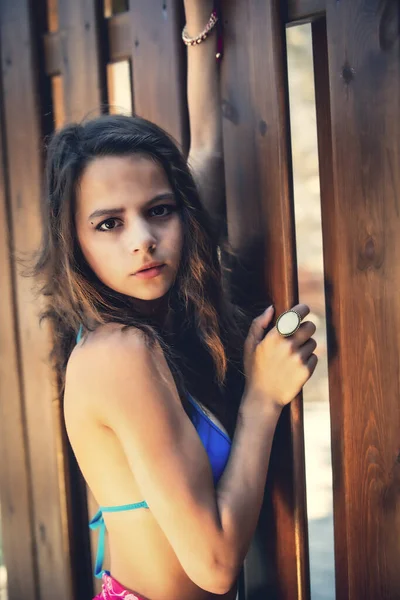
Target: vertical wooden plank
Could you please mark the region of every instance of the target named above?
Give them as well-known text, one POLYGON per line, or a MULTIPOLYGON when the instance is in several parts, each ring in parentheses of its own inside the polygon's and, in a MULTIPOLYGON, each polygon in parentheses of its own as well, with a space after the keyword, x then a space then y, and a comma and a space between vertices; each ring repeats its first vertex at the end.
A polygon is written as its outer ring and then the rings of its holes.
POLYGON ((47 0, 47 28, 50 33, 57 32, 59 28, 58 13, 58 0, 47 0))
POLYGON ((64 94, 63 93, 64 86, 63 85, 63 79, 61 75, 56 75, 51 78, 52 93, 53 109, 53 116, 54 128, 56 129, 61 128, 65 121, 64 94))
POLYGON ((308 21, 323 16, 325 12, 325 0, 287 0, 287 22, 292 23, 296 21, 301 22, 308 21))
MULTIPOLYGON (((63 95, 63 106, 65 122, 79 121, 86 117, 94 117, 103 112, 107 98, 105 57, 107 43, 105 21, 103 13, 103 3, 99 0, 59 0, 58 8, 59 18, 59 37, 61 45, 62 60, 61 71, 63 95)), ((101 590, 101 581, 92 579, 92 560, 94 563, 95 551, 90 558, 90 538, 92 549, 96 549, 98 534, 94 531, 90 537, 88 526, 88 515, 94 515, 98 508, 91 494, 87 497, 83 481, 72 452, 69 452, 69 467, 73 485, 70 495, 71 510, 70 517, 70 530, 73 555, 72 559, 76 575, 74 584, 80 588, 76 592, 82 599, 89 598, 94 585, 95 593, 101 590)))
MULTIPOLYGON (((38 318, 39 308, 32 292, 32 280, 22 277, 14 262, 13 269, 16 285, 15 300, 18 317, 22 379, 32 483, 31 509, 34 523, 34 548, 40 600, 49 600, 56 597, 65 600, 71 600, 69 550, 66 526, 66 501, 64 491, 63 457, 60 452, 57 394, 48 365, 49 333, 46 327, 40 328, 38 318)), ((36 3, 34 14, 27 0, 3 0, 0 4, 0 31, 4 101, 4 117, 9 175, 9 189, 12 235, 17 256, 28 257, 39 246, 41 229, 39 203, 41 192, 42 116, 49 113, 51 107, 40 102, 45 99, 44 81, 40 79, 41 66, 37 47, 42 34, 40 27, 44 22, 45 7, 43 3, 36 3)))
MULTIPOLYGON (((328 375, 329 379, 331 416, 334 412, 336 421, 341 421, 341 413, 342 403, 337 399, 341 396, 342 381, 339 374, 337 350, 338 342, 336 338, 335 323, 340 311, 339 282, 339 272, 337 258, 339 235, 337 220, 337 212, 333 209, 334 203, 334 191, 332 145, 332 132, 326 23, 326 18, 317 21, 312 24, 312 35, 318 143, 318 157, 320 181, 321 211, 323 240, 324 279, 326 310, 328 365, 328 375)), ((347 554, 346 541, 339 541, 336 534, 334 538, 335 550, 335 571, 343 581, 347 581, 347 554)), ((345 510, 345 498, 343 494, 334 497, 334 519, 338 520, 345 510)), ((341 431, 337 431, 331 440, 333 460, 338 458, 338 450, 343 440, 341 431)), ((338 469, 333 464, 333 490, 340 489, 340 479, 338 469)), ((334 423, 331 417, 331 429, 334 430, 334 423)), ((342 598, 347 597, 347 593, 342 598)))
POLYGON ((327 22, 332 130, 332 193, 323 197, 323 220, 327 274, 331 276, 331 305, 329 326, 330 380, 335 517, 336 583, 338 599, 392 599, 400 596, 399 554, 400 550, 400 513, 399 492, 400 470, 399 447, 400 415, 399 395, 400 318, 399 311, 400 268, 400 62, 399 41, 400 6, 397 0, 354 0, 350 3, 327 0, 327 22))
POLYGON ((106 37, 105 22, 101 11, 102 3, 98 0, 59 0, 58 10, 59 14, 59 36, 61 47, 64 97, 65 115, 66 121, 79 121, 87 116, 95 116, 103 111, 103 106, 106 100, 105 67, 103 56, 105 46, 107 42, 106 37))
POLYGON ((184 52, 181 45, 182 9, 180 0, 171 0, 167 2, 160 0, 155 0, 151 3, 147 0, 131 0, 130 7, 132 39, 133 103, 135 113, 156 123, 162 127, 176 139, 186 151, 188 144, 188 135, 187 114, 185 100, 184 52))
POLYGON ((108 18, 116 14, 127 11, 129 7, 129 0, 104 0, 104 17, 108 18))
MULTIPOLYGON (((238 258, 233 266, 235 298, 243 305, 259 310, 265 308, 270 297, 274 298, 277 315, 297 302, 297 282, 293 198, 291 174, 290 143, 284 22, 279 0, 234 2, 223 3, 226 51, 222 67, 223 126, 229 239, 238 258)), ((304 449, 301 400, 297 399, 283 413, 276 432, 266 490, 265 501, 256 535, 245 566, 246 594, 248 598, 309 599, 308 545, 305 494, 304 449)))
POLYGON ((16 332, 18 328, 15 301, 15 283, 11 266, 11 255, 12 241, 6 189, 6 167, 2 91, 0 86, 0 288, 1 292, 0 313, 0 484, 1 530, 5 561, 8 577, 7 591, 9 600, 19 600, 23 598, 37 599, 37 583, 35 575, 35 564, 33 548, 33 529, 31 503, 31 483, 27 456, 26 435, 26 425, 24 417, 16 332))

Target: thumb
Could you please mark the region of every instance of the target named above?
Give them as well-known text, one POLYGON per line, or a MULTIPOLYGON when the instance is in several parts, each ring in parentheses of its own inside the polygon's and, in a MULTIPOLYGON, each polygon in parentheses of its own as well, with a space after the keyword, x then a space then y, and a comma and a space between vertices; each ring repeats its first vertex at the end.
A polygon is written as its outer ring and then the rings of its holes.
POLYGON ((249 332, 248 339, 255 345, 261 342, 265 334, 265 330, 269 325, 273 317, 274 311, 274 307, 275 306, 271 305, 258 317, 254 319, 251 325, 249 332))

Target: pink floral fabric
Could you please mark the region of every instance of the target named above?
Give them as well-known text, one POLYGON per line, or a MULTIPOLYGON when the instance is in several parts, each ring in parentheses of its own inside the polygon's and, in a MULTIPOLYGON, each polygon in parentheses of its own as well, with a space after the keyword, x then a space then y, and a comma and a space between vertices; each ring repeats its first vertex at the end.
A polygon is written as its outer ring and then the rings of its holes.
POLYGON ((118 599, 129 600, 146 600, 143 598, 138 596, 132 592, 122 587, 111 575, 106 572, 103 572, 102 579, 102 592, 92 600, 114 600, 118 599))

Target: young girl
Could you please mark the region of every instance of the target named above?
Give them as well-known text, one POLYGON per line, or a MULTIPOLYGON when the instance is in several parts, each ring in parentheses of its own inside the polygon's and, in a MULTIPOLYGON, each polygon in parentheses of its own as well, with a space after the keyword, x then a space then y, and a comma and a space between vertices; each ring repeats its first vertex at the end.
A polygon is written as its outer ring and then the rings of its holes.
POLYGON ((100 507, 91 525, 99 530, 99 551, 95 574, 103 577, 102 599, 203 600, 221 595, 229 600, 235 598, 235 582, 257 523, 264 490, 273 435, 282 407, 295 397, 312 374, 317 363, 314 323, 301 321, 310 310, 301 304, 281 319, 279 329, 272 327, 273 307, 253 321, 244 341, 236 312, 224 295, 214 232, 186 162, 170 137, 155 125, 137 117, 105 116, 84 123, 67 125, 53 137, 48 147, 45 243, 36 271, 47 279, 44 288, 55 333, 54 359, 64 394, 65 420, 69 438, 80 468, 100 507), (103 571, 102 556, 106 527, 111 555, 111 573, 103 571))

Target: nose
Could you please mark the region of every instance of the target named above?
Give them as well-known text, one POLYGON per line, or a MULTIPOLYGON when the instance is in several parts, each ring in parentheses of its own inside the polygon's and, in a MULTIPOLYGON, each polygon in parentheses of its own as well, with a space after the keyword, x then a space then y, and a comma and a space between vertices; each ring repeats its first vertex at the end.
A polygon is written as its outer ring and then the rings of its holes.
POLYGON ((135 221, 128 233, 128 249, 130 253, 144 252, 147 253, 153 250, 156 245, 156 238, 149 223, 145 219, 141 218, 135 221))

